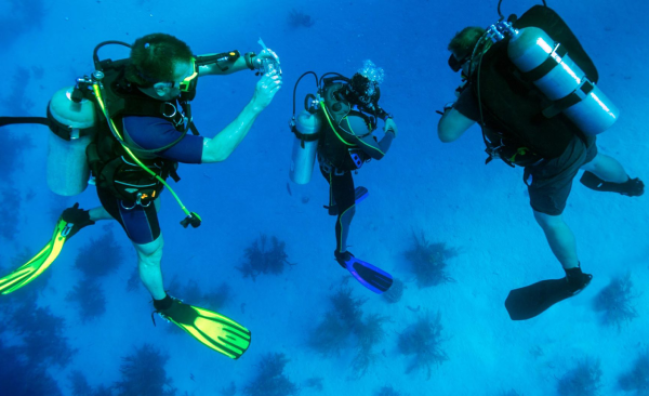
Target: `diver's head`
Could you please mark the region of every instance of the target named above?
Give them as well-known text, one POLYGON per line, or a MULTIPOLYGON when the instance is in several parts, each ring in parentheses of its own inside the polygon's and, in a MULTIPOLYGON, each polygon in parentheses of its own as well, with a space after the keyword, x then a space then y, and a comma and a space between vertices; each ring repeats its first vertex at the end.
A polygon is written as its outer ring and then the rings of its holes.
POLYGON ((362 68, 358 70, 351 79, 348 85, 348 99, 353 102, 360 105, 367 105, 371 103, 377 103, 380 96, 380 90, 379 85, 383 82, 384 76, 384 72, 382 68, 378 68, 372 61, 366 60, 362 68))
POLYGON ((448 46, 448 50, 452 52, 448 62, 453 71, 457 71, 462 70, 464 75, 469 75, 469 66, 472 55, 476 46, 485 32, 485 29, 478 27, 466 27, 455 35, 448 46))
POLYGON ((187 44, 173 36, 161 33, 146 35, 134 42, 131 52, 131 64, 127 72, 127 79, 136 85, 146 94, 160 100, 168 100, 179 96, 186 87, 191 79, 196 77, 196 70, 194 57, 191 50, 187 44))

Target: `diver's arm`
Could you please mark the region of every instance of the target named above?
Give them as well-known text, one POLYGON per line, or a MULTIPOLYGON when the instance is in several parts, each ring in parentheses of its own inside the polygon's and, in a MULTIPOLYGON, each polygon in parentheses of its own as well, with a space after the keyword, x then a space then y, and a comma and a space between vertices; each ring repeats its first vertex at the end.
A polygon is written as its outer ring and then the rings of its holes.
POLYGON ((252 70, 248 65, 255 53, 246 53, 241 56, 232 63, 222 62, 213 63, 206 65, 199 66, 199 77, 210 75, 226 75, 235 73, 244 70, 252 70))
MULTIPOLYGON (((381 148, 381 143, 376 140, 371 134, 363 138, 360 138, 355 136, 346 138, 358 146, 359 148, 373 159, 379 160, 383 158, 386 152, 381 148)), ((386 133, 381 141, 388 149, 394 136, 394 133, 386 133)))
POLYGON ((249 70, 259 72, 263 74, 264 68, 264 59, 270 59, 276 62, 276 54, 270 50, 270 52, 262 51, 259 55, 251 51, 240 56, 237 50, 232 52, 214 55, 205 55, 197 57, 197 61, 200 64, 201 59, 205 59, 211 57, 216 58, 213 62, 199 66, 199 77, 210 75, 226 75, 245 70, 249 70))
POLYGON ((398 131, 396 124, 392 118, 387 118, 384 127, 385 134, 381 140, 377 142, 376 138, 372 135, 370 135, 360 139, 356 138, 357 145, 367 154, 373 159, 379 160, 383 158, 388 151, 398 131))
POLYGON ((233 121, 213 138, 204 140, 201 161, 204 163, 211 163, 225 161, 246 136, 259 114, 269 105, 277 91, 281 88, 282 82, 281 78, 276 75, 272 76, 265 76, 261 78, 256 87, 255 93, 252 99, 234 121, 233 121))
POLYGON ((378 142, 379 147, 384 154, 387 154, 388 151, 392 143, 392 142, 396 136, 396 134, 397 133, 388 131, 384 135, 382 139, 378 142))
POLYGON ((438 124, 438 136, 441 142, 448 143, 455 141, 467 130, 477 122, 470 119, 465 116, 459 111, 453 108, 449 108, 444 113, 438 124))
POLYGON ((387 153, 390 147, 393 140, 396 136, 398 132, 398 129, 396 124, 391 116, 388 116, 385 120, 384 128, 385 134, 384 136, 378 143, 381 150, 384 154, 387 153))

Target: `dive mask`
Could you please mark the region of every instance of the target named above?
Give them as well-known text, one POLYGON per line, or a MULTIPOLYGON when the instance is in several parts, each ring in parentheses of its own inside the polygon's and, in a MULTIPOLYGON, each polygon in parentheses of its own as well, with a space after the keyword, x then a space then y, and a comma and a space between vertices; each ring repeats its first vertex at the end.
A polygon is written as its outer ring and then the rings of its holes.
POLYGON ((469 56, 464 57, 460 60, 457 59, 454 54, 451 54, 449 58, 448 63, 449 67, 455 72, 457 72, 461 70, 463 65, 469 60, 469 56))
MULTIPOLYGON (((178 83, 178 88, 181 92, 181 98, 186 101, 191 101, 195 98, 197 85, 198 82, 199 66, 200 65, 196 64, 194 73, 186 78, 182 81, 178 83)), ((175 86, 176 82, 173 83, 175 86)))

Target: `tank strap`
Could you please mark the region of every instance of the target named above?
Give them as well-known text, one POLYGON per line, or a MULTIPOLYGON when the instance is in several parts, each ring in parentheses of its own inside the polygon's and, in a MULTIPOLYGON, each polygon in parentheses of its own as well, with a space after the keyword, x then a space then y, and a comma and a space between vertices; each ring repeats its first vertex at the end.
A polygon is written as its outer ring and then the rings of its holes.
MULTIPOLYGON (((294 124, 292 125, 291 126, 291 132, 302 142, 311 142, 319 140, 320 136, 320 132, 312 134, 306 134, 300 133, 297 129, 297 128, 294 124)), ((302 147, 304 147, 303 144, 302 147)))
POLYGON ((588 96, 595 87, 593 83, 586 78, 582 79, 582 83, 577 90, 563 98, 556 101, 549 107, 543 110, 543 115, 547 118, 551 118, 557 116, 565 110, 574 105, 578 103, 588 96))
POLYGON ((556 67, 559 63, 554 54, 560 58, 559 60, 565 56, 568 52, 567 48, 559 43, 550 55, 542 64, 531 70, 525 73, 521 73, 521 78, 528 82, 533 82, 538 80, 545 76, 556 67))

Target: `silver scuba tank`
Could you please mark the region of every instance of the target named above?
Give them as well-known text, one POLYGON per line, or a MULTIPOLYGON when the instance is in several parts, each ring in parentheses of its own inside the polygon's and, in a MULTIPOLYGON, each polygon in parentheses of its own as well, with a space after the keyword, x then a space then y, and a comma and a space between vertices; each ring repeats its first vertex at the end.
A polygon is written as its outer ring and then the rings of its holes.
POLYGON ((73 87, 67 87, 60 90, 53 95, 48 107, 48 115, 53 125, 52 130, 57 132, 50 133, 47 166, 47 180, 49 188, 56 194, 64 196, 71 196, 79 194, 87 188, 90 171, 86 157, 86 149, 92 139, 95 118, 94 103, 84 98, 78 103, 72 100, 73 87))
POLYGON ((319 133, 322 126, 322 121, 315 110, 310 111, 305 109, 297 117, 297 119, 291 121, 292 130, 295 136, 292 153, 289 174, 291 180, 297 184, 307 184, 310 180, 313 172, 319 138, 319 133))
POLYGON ((507 24, 506 29, 498 29, 507 33, 511 38, 508 44, 508 54, 511 60, 519 70, 533 76, 531 81, 555 104, 544 111, 544 116, 551 117, 560 113, 565 114, 582 132, 592 135, 596 135, 606 130, 615 123, 619 115, 619 110, 601 90, 593 82, 589 81, 582 69, 574 62, 563 48, 541 29, 536 27, 528 27, 517 30, 507 24))

